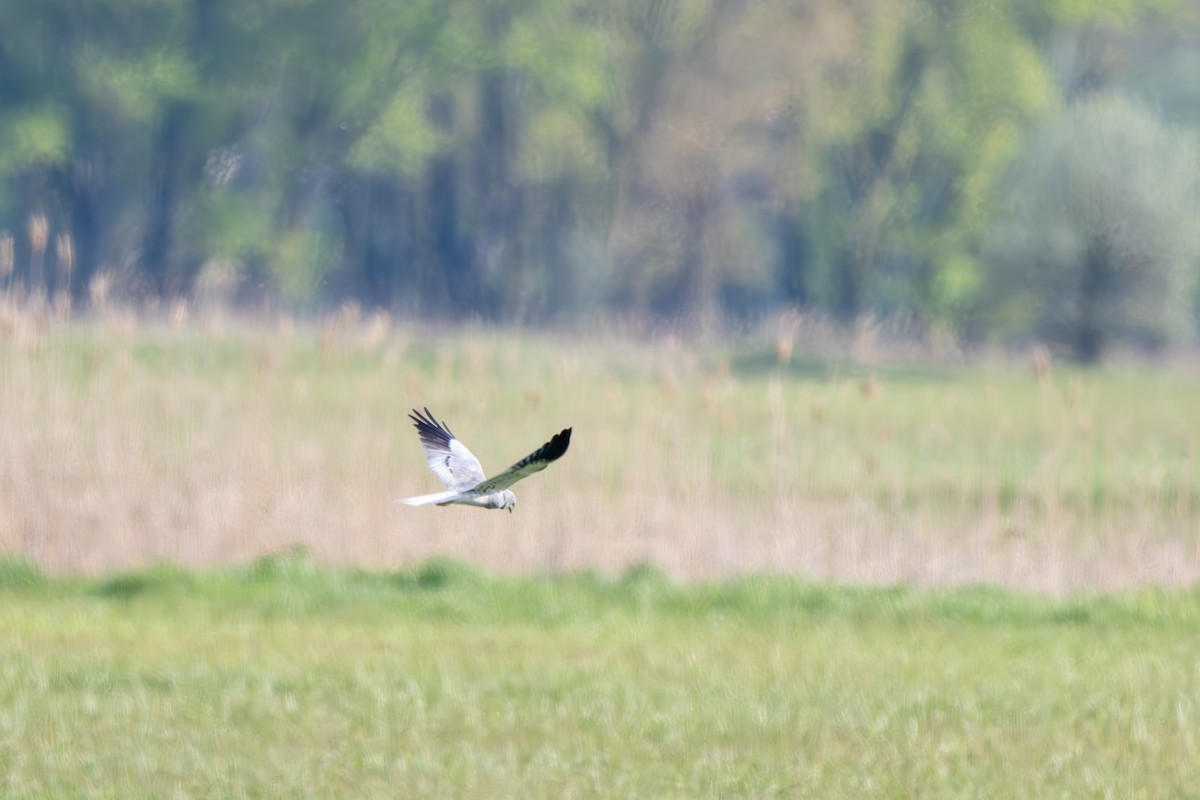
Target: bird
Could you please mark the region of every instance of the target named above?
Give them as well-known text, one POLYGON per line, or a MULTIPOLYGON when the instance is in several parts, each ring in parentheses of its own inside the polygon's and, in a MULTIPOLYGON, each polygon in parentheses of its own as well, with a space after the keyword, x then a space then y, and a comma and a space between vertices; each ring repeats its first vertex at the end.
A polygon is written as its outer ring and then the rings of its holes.
POLYGON ((414 408, 409 415, 416 428, 430 469, 446 487, 446 491, 396 500, 412 506, 461 504, 491 509, 506 509, 511 513, 516 505, 516 495, 508 488, 523 478, 544 469, 567 452, 573 428, 565 428, 537 450, 491 478, 487 478, 479 461, 451 431, 444 421, 439 423, 426 406, 423 414, 414 408))

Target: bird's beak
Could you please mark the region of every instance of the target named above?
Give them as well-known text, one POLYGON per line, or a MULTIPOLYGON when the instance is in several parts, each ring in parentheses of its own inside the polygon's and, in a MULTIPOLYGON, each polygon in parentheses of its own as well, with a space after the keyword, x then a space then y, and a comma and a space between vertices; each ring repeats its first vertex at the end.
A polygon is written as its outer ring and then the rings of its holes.
POLYGON ((513 514, 513 509, 514 508, 510 507, 508 509, 511 515, 512 512, 513 514))

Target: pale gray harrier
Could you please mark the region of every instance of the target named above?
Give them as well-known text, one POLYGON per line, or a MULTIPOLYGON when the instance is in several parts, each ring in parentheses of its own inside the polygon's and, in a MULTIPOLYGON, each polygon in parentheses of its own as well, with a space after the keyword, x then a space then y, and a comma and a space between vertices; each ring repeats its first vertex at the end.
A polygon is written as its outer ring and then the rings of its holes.
POLYGON ((487 479, 479 461, 443 422, 438 423, 426 406, 423 415, 415 408, 409 416, 415 424, 430 468, 446 487, 447 491, 399 500, 412 506, 461 504, 493 509, 507 509, 511 512, 516 504, 515 494, 508 488, 525 477, 541 470, 562 456, 568 450, 572 429, 568 428, 553 436, 550 441, 503 472, 487 479))

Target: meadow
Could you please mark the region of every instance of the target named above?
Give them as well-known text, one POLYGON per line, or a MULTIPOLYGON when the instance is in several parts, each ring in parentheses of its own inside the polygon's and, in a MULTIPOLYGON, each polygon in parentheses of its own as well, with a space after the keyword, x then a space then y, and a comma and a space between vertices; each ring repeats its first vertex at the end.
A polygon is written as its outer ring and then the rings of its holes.
POLYGON ((1087 372, 999 360, 974 365, 891 360, 857 344, 813 349, 771 330, 724 341, 405 328, 381 319, 303 326, 149 325, 118 316, 73 326, 15 316, 0 331, 0 797, 1077 797, 1196 797, 1200 779, 1200 432, 1200 377, 1190 370, 1131 365, 1087 372), (501 469, 570 424, 573 448, 548 470, 519 485, 516 513, 397 506, 393 498, 437 489, 405 414, 428 404, 490 468, 501 469))
POLYGON ((622 335, 584 336, 405 327, 383 319, 336 321, 325 326, 147 325, 119 317, 80 325, 12 323, 0 343, 0 551, 26 559, 50 574, 99 574, 161 562, 201 567, 240 564, 299 544, 323 564, 398 567, 445 554, 506 575, 593 569, 610 576, 646 562, 683 581, 774 571, 842 584, 1001 585, 1061 594, 1156 584, 1190 586, 1200 580, 1200 373, 1134 364, 1087 372, 998 360, 975 364, 894 362, 828 343, 805 349, 816 334, 777 339, 775 331, 727 340, 622 335), (447 422, 489 469, 501 470, 568 425, 574 428, 573 448, 553 468, 520 485, 514 514, 399 506, 393 499, 441 489, 426 465, 406 412, 425 405, 447 422))
POLYGON ((1137 590, 1109 596, 1054 599, 1006 590, 833 587, 765 576, 682 585, 645 566, 612 580, 593 574, 503 578, 445 558, 397 571, 330 569, 295 551, 233 568, 195 572, 162 566, 97 578, 49 579, 21 561, 0 566, 0 797, 452 797, 457 798, 764 797, 1196 797, 1200 778, 1200 597, 1196 591, 1137 590))

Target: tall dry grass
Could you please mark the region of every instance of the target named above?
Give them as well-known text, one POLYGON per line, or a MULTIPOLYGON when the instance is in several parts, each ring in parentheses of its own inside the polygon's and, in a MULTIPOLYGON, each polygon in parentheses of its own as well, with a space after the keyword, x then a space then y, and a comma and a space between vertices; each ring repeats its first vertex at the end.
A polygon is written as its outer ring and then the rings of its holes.
POLYGON ((1188 584, 1200 578, 1200 431, 1200 377, 1162 371, 1063 374, 1001 367, 956 370, 874 369, 820 362, 770 336, 726 346, 505 333, 420 331, 345 315, 323 329, 147 326, 117 315, 93 324, 70 326, 9 311, 0 338, 0 551, 32 559, 49 571, 95 573, 161 560, 197 565, 236 562, 300 544, 324 561, 384 568, 444 553, 502 571, 617 570, 645 560, 688 580, 755 571, 786 571, 830 581, 932 584, 983 582, 1062 592, 1149 583, 1188 584), (405 415, 410 407, 429 405, 491 469, 504 468, 568 424, 576 429, 571 451, 551 469, 519 485, 517 512, 402 507, 393 498, 438 490, 405 415))

